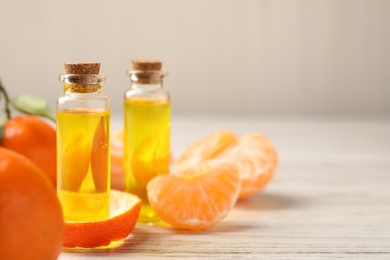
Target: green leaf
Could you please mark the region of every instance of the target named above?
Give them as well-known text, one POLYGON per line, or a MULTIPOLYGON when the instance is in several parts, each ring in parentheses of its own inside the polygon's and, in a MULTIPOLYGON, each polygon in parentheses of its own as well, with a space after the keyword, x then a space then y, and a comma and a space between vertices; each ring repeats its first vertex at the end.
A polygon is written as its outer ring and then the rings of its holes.
POLYGON ((26 95, 22 95, 17 97, 11 101, 14 108, 19 111, 28 114, 42 116, 47 118, 53 121, 54 122, 56 121, 54 115, 51 111, 45 99, 42 98, 37 96, 26 95))

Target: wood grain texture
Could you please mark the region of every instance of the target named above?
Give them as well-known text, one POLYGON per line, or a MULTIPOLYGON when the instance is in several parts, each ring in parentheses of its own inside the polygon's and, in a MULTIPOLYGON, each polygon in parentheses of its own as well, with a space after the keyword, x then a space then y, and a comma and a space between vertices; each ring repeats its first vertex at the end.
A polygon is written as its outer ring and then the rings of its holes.
POLYGON ((252 119, 240 120, 226 119, 221 121, 198 119, 187 120, 181 119, 176 121, 173 139, 177 138, 178 142, 172 144, 177 150, 209 130, 227 126, 239 132, 244 132, 248 129, 260 131, 271 136, 277 145, 280 152, 280 166, 272 182, 264 192, 245 201, 241 201, 223 221, 207 232, 188 232, 175 230, 169 227, 137 225, 133 233, 117 247, 112 249, 64 251, 58 259, 181 259, 185 258, 198 259, 390 259, 390 120, 366 120, 342 121, 334 120, 316 121, 256 120, 252 119), (184 129, 192 129, 190 134, 184 129))

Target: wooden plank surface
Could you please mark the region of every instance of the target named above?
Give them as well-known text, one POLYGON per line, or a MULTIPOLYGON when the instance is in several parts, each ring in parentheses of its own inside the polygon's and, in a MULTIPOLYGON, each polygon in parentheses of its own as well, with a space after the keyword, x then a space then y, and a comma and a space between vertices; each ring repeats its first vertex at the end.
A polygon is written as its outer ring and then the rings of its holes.
MULTIPOLYGON (((280 154, 280 165, 272 182, 263 193, 239 203, 223 221, 209 231, 203 232, 192 232, 180 231, 165 227, 137 225, 133 233, 116 248, 95 250, 66 250, 59 256, 60 260, 73 259, 181 259, 185 258, 202 259, 369 259, 390 259, 390 119, 367 120, 325 119, 303 119, 299 120, 285 119, 234 119, 174 118, 172 125, 172 146, 175 154, 197 137, 219 128, 230 128, 241 134, 251 130, 263 132, 272 138, 280 154)), ((120 118, 114 120, 113 130, 120 129, 120 118)))

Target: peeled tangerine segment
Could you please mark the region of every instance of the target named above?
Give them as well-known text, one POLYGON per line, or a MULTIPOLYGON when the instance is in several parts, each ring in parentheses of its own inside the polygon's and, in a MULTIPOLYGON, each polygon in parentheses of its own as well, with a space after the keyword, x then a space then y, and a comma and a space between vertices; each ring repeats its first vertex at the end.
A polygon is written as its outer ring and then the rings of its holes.
POLYGON ((212 159, 216 157, 220 154, 226 149, 235 144, 239 140, 235 133, 229 130, 218 130, 200 139, 192 144, 184 150, 176 162, 176 170, 184 170, 192 167, 200 162, 212 159))
POLYGON ((175 167, 181 171, 191 168, 202 162, 206 162, 211 165, 218 165, 228 163, 234 166, 239 171, 242 186, 240 194, 241 199, 251 196, 263 189, 269 182, 273 175, 277 165, 277 154, 275 148, 269 139, 265 136, 259 133, 254 132, 238 137, 233 132, 226 130, 218 130, 202 138, 184 150, 184 151, 177 161, 175 167))
POLYGON ((240 182, 239 175, 235 167, 227 164, 222 164, 215 167, 211 167, 206 164, 202 164, 194 168, 177 174, 162 175, 155 178, 150 181, 147 186, 148 196, 149 202, 160 218, 177 228, 192 230, 203 230, 209 228, 224 218, 233 207, 237 201, 240 190, 240 182))
POLYGON ((240 137, 237 143, 229 149, 227 149, 215 160, 218 161, 224 162, 228 161, 235 165, 239 171, 242 184, 240 195, 240 200, 249 197, 262 190, 268 183, 271 179, 275 171, 277 164, 277 154, 275 148, 269 139, 265 135, 253 132, 240 137))
POLYGON ((131 194, 114 190, 110 191, 110 218, 106 220, 93 222, 65 222, 65 226, 64 247, 78 247, 91 248, 95 247, 108 246, 111 242, 126 238, 131 233, 135 226, 141 209, 141 200, 137 197, 131 194))

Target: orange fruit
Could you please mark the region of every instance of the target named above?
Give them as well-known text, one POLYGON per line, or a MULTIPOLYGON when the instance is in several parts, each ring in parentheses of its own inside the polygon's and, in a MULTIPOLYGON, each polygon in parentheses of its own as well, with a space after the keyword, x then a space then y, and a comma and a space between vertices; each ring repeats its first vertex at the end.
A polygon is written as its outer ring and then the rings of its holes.
POLYGON ((234 166, 226 164, 221 164, 215 167, 211 167, 207 164, 202 164, 198 166, 178 174, 173 174, 161 175, 154 178, 147 184, 148 199, 153 209, 161 219, 177 228, 192 230, 203 230, 209 228, 224 218, 233 207, 237 201, 240 190, 240 182, 239 175, 234 166))
POLYGON ((186 170, 202 162, 206 162, 212 165, 216 165, 229 163, 236 167, 240 175, 241 185, 240 199, 249 197, 262 190, 268 183, 273 175, 277 165, 277 156, 276 149, 268 138, 261 134, 257 133, 250 133, 238 138, 237 138, 233 132, 225 130, 218 130, 202 138, 198 141, 188 147, 177 160, 175 167, 180 170, 186 170))
POLYGON ((43 170, 46 175, 50 180, 54 187, 56 184, 56 132, 54 128, 44 121, 34 116, 17 116, 6 122, 3 129, 2 146, 15 151, 27 157, 39 167, 43 170))
POLYGON ((106 220, 94 222, 65 222, 65 228, 64 247, 80 247, 89 248, 107 246, 112 242, 125 238, 129 235, 134 228, 140 213, 141 205, 141 200, 137 197, 131 194, 119 191, 112 190, 110 193, 110 218, 106 220))
POLYGON ((63 239, 64 223, 61 207, 52 184, 41 169, 25 157, 11 150, 0 148, 0 255, 0 259, 5 259, 9 260, 14 259, 45 259, 49 260, 57 258, 62 248, 63 239))

